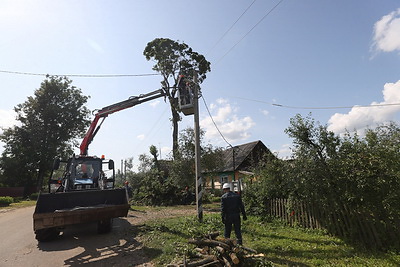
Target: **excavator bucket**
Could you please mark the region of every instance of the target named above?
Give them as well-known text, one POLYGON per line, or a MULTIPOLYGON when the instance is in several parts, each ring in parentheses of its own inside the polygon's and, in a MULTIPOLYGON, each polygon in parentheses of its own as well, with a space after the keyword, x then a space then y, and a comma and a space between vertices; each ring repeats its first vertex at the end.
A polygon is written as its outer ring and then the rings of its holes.
POLYGON ((97 221, 99 222, 106 222, 117 217, 126 217, 130 206, 128 202, 127 192, 125 188, 120 189, 94 190, 53 193, 44 193, 39 195, 37 202, 35 211, 33 215, 33 227, 37 235, 45 229, 52 229, 61 228, 69 225, 85 223, 97 221))

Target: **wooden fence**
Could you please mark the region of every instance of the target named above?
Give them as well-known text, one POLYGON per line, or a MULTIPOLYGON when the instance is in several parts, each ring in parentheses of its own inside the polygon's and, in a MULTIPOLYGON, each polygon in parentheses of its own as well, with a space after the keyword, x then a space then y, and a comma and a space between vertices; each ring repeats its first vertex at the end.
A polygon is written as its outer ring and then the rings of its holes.
POLYGON ((362 242, 365 246, 380 249, 389 246, 400 247, 400 219, 397 215, 396 218, 378 218, 369 212, 365 212, 357 210, 351 209, 347 206, 343 204, 335 203, 328 207, 322 207, 316 203, 312 204, 298 201, 290 201, 286 199, 270 199, 267 204, 269 215, 274 217, 278 217, 290 225, 298 225, 306 228, 317 229, 326 229, 330 233, 357 242, 362 242))
POLYGON ((0 196, 1 196, 22 197, 31 195, 33 193, 38 192, 38 191, 37 187, 27 187, 29 188, 21 187, 0 187, 0 196))

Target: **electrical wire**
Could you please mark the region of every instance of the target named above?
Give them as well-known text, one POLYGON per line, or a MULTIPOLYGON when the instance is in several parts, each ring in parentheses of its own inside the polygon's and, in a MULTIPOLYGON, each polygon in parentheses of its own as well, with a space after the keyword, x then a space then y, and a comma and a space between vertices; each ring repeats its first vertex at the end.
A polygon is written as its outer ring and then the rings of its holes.
POLYGON ((230 144, 226 139, 215 122, 211 114, 207 104, 203 95, 202 96, 203 102, 210 117, 214 125, 222 138, 232 150, 233 155, 234 157, 235 149, 235 148, 241 151, 243 150, 240 147, 236 146, 235 147, 230 144))
MULTIPOLYGON (((49 75, 58 76, 77 77, 86 78, 110 78, 131 77, 157 76, 161 75, 156 73, 150 74, 50 74, 38 73, 26 72, 16 71, 0 70, 0 73, 13 74, 21 75, 38 76, 45 76, 49 75)), ((217 64, 219 62, 227 55, 246 37, 275 9, 284 1, 280 0, 277 4, 264 15, 245 35, 226 52, 216 63, 217 64)), ((254 0, 231 26, 221 37, 209 51, 206 55, 210 53, 222 40, 231 30, 257 0, 254 0)))
POLYGON ((230 96, 233 98, 241 99, 243 100, 261 103, 271 105, 277 107, 292 109, 339 109, 360 108, 382 107, 389 106, 400 106, 400 103, 395 103, 379 104, 361 105, 345 106, 341 106, 321 107, 315 107, 295 106, 283 105, 281 104, 273 103, 260 100, 251 99, 240 97, 230 96))
POLYGON ((236 47, 239 43, 251 33, 261 22, 277 8, 283 1, 284 0, 280 0, 277 4, 268 11, 255 25, 237 42, 214 64, 217 64, 236 47))
POLYGON ((211 113, 205 100, 204 96, 202 96, 203 102, 210 117, 214 125, 224 141, 231 147, 233 147, 226 139, 222 133, 219 129, 211 114, 211 113))
MULTIPOLYGON (((58 76, 76 77, 87 78, 109 78, 132 77, 156 76, 161 74, 154 73, 150 74, 50 74, 15 71, 4 70, 0 70, 0 73, 13 74, 21 75, 38 76, 45 76, 49 75, 58 76)), ((218 60, 216 64, 219 62, 228 54, 252 31, 275 9, 284 1, 280 0, 277 4, 264 15, 245 35, 236 43, 218 60)), ((209 51, 206 55, 210 53, 222 40, 231 30, 257 0, 254 0, 231 26, 221 37, 209 51)))
MULTIPOLYGON (((265 18, 283 2, 283 0, 280 0, 277 4, 264 15, 244 36, 225 53, 216 63, 217 64, 236 47, 242 40, 250 34, 250 32, 254 30, 265 18)), ((210 53, 222 40, 231 30, 243 16, 250 8, 256 1, 257 0, 254 0, 244 11, 239 17, 214 45, 206 54, 206 55, 210 53)), ((213 124, 224 141, 233 149, 233 147, 227 140, 218 127, 212 116, 204 97, 205 96, 202 96, 203 102, 206 109, 211 120, 212 120, 213 124)))
POLYGON ((136 145, 134 151, 137 151, 142 145, 146 140, 146 142, 152 139, 153 139, 154 133, 155 135, 158 131, 154 131, 157 125, 158 129, 157 127, 158 130, 166 123, 162 124, 160 124, 160 122, 163 116, 165 116, 166 111, 167 113, 168 106, 166 106, 164 110, 160 114, 160 115, 156 121, 152 126, 147 132, 144 136, 146 137, 137 144, 136 145))
POLYGON ((136 77, 153 76, 157 76, 161 75, 157 73, 147 74, 48 74, 38 73, 24 72, 16 71, 0 70, 0 73, 13 74, 21 75, 40 76, 49 76, 47 75, 54 76, 62 76, 73 77, 94 78, 111 78, 130 77, 136 77))
POLYGON ((214 45, 206 54, 206 57, 212 50, 216 49, 215 48, 222 40, 231 30, 244 15, 257 0, 254 0, 245 10, 239 17, 230 27, 220 38, 214 45))
MULTIPOLYGON (((153 73, 155 74, 61 74, 52 74, 50 75, 59 76, 75 77, 90 78, 109 78, 132 77, 157 76, 161 74, 153 73)), ((219 62, 227 55, 245 38, 274 10, 284 1, 280 0, 277 4, 264 15, 246 34, 225 53, 217 62, 219 62)), ((254 0, 244 11, 238 18, 230 27, 218 40, 214 45, 208 52, 208 54, 215 49, 215 48, 240 20, 247 12, 253 5, 257 1, 254 0)), ((46 76, 51 74, 36 73, 15 71, 1 70, 0 69, 0 73, 36 76, 46 76)), ((223 139, 229 146, 233 148, 233 147, 226 139, 222 133, 219 129, 212 116, 203 95, 203 101, 209 115, 214 125, 219 133, 223 139)))

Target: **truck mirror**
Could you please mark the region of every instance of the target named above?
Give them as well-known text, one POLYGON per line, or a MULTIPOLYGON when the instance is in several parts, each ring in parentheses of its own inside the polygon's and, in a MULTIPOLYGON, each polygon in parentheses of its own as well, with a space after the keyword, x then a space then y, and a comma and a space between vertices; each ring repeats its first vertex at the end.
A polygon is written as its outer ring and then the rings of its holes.
POLYGON ((114 161, 113 160, 109 160, 108 165, 108 169, 110 170, 114 169, 114 161))
POLYGON ((53 170, 58 170, 60 166, 60 158, 55 158, 53 164, 53 170))

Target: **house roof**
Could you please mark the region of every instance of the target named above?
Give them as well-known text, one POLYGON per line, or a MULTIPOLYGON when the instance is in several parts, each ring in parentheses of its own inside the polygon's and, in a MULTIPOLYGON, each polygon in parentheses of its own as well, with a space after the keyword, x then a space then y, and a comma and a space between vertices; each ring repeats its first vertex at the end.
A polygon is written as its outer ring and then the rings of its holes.
POLYGON ((224 165, 219 171, 222 172, 226 172, 233 171, 233 169, 237 170, 248 171, 254 161, 259 161, 265 153, 271 153, 267 147, 259 140, 252 142, 235 146, 226 150, 222 152, 224 165))

